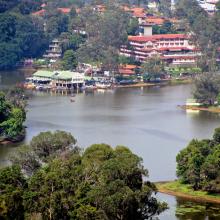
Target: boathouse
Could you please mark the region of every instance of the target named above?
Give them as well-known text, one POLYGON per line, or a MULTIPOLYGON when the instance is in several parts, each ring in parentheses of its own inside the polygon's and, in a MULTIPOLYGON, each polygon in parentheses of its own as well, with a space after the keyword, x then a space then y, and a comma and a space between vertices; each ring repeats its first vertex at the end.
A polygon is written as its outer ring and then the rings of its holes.
POLYGON ((54 89, 77 89, 83 87, 85 82, 85 78, 84 73, 75 72, 69 71, 53 71, 43 70, 39 70, 33 74, 32 81, 35 85, 41 85, 41 86, 45 85, 49 85, 54 89))
POLYGON ((52 80, 54 73, 55 72, 44 70, 39 70, 33 74, 32 81, 35 84, 50 84, 52 80))
POLYGON ((58 89, 75 89, 82 88, 84 85, 85 81, 85 77, 83 73, 74 72, 68 71, 55 71, 53 77, 53 79, 52 84, 58 89))

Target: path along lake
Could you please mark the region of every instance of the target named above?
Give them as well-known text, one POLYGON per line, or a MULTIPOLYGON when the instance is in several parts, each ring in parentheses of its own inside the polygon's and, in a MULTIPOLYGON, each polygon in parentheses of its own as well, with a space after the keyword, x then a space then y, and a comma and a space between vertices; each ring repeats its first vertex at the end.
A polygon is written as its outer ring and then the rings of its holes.
MULTIPOLYGON (((188 114, 183 110, 179 109, 177 106, 185 103, 186 99, 191 96, 192 85, 178 85, 173 86, 142 88, 123 88, 106 91, 97 91, 94 93, 85 93, 77 94, 75 98, 75 102, 70 102, 70 96, 53 94, 40 92, 34 92, 28 103, 26 124, 27 130, 26 143, 41 131, 54 130, 65 130, 71 132, 77 139, 80 146, 84 148, 94 143, 106 143, 113 146, 120 145, 128 146, 132 151, 142 157, 144 166, 149 170, 150 181, 163 181, 176 179, 175 170, 176 165, 175 160, 176 155, 181 149, 185 147, 192 138, 210 138, 215 128, 220 126, 220 116, 217 114, 206 113, 188 114)), ((215 219, 220 219, 220 206, 208 205, 208 212, 207 205, 192 203, 175 197, 159 193, 158 197, 169 204, 170 209, 162 214, 159 219, 163 220, 190 219, 196 220, 215 219), (196 211, 183 215, 181 214, 176 216, 176 207, 184 207, 182 206, 190 207, 195 206, 196 211)), ((10 86, 24 79, 22 75, 10 73, 10 78, 3 74, 1 77, 1 87, 10 86)), ((19 147, 12 146, 0 146, 0 166, 7 164, 7 158, 10 153, 19 147)))

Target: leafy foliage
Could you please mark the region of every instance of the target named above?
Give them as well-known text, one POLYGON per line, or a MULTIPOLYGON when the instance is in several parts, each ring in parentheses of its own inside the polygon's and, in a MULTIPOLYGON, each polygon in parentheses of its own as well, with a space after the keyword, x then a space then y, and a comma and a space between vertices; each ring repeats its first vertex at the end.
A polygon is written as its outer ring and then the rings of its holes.
POLYGON ((0 218, 3 219, 24 219, 24 214, 23 197, 24 189, 26 188, 27 184, 25 179, 19 167, 17 166, 14 166, 10 167, 4 168, 0 170, 0 192, 1 190, 0 197, 0 218))
POLYGON ((62 64, 62 68, 65 70, 72 70, 76 68, 77 67, 77 63, 76 56, 73 50, 66 50, 63 57, 61 64, 62 64))
POLYGON ((125 43, 127 39, 127 31, 131 32, 135 31, 136 27, 136 20, 130 20, 129 15, 123 11, 118 7, 114 5, 108 4, 105 12, 101 14, 98 14, 93 11, 89 9, 85 9, 81 14, 82 17, 79 20, 80 24, 85 27, 87 35, 87 40, 78 51, 79 61, 83 62, 96 63, 101 63, 104 69, 107 69, 113 71, 118 68, 118 51, 121 45, 125 43))
POLYGON ((180 178, 183 183, 187 183, 191 184, 194 190, 202 189, 211 193, 220 193, 220 186, 219 182, 220 178, 220 138, 220 128, 216 128, 212 140, 202 140, 200 141, 196 140, 192 140, 186 148, 181 151, 176 157, 177 163, 177 174, 180 178))
POLYGON ((149 57, 142 65, 142 69, 143 73, 147 74, 149 77, 150 78, 157 79, 155 78, 160 77, 161 74, 164 73, 165 69, 164 68, 164 63, 161 59, 160 57, 156 56, 151 56, 153 57, 149 57))
POLYGON ((212 16, 208 16, 207 12, 199 6, 198 1, 194 0, 179 0, 176 5, 176 15, 180 18, 185 20, 186 28, 187 30, 192 32, 192 41, 202 50, 202 55, 198 61, 199 66, 206 72, 209 71, 216 71, 217 67, 216 60, 218 52, 217 52, 220 41, 220 31, 219 27, 220 23, 220 12, 218 11, 212 16))
POLYGON ((17 63, 19 61, 23 58, 29 58, 38 56, 42 54, 42 51, 45 46, 46 42, 43 31, 43 27, 35 24, 31 18, 27 15, 25 16, 8 11, 4 13, 0 13, 0 42, 1 40, 0 47, 0 52, 1 56, 0 63, 0 70, 13 68, 17 63))
POLYGON ((220 91, 220 76, 217 74, 211 73, 207 73, 199 76, 195 81, 195 86, 193 94, 195 99, 204 104, 210 105, 214 105, 217 100, 217 97, 220 91))
MULTIPOLYGON (((166 203, 161 203, 153 196, 156 192, 156 186, 148 181, 142 179, 148 175, 147 171, 142 165, 142 159, 123 146, 118 146, 114 149, 105 144, 95 144, 89 147, 83 152, 78 147, 72 148, 75 140, 70 134, 62 131, 58 131, 54 133, 48 132, 44 132, 32 139, 30 146, 34 148, 34 152, 39 155, 38 160, 43 159, 46 163, 41 168, 37 168, 27 179, 24 178, 19 167, 25 164, 20 161, 15 161, 17 165, 0 170, 0 175, 1 179, 0 186, 1 193, 0 198, 0 216, 16 215, 18 210, 15 209, 8 212, 10 205, 16 203, 20 210, 19 216, 31 216, 37 213, 43 219, 74 219, 78 220, 91 219, 129 220, 142 219, 147 219, 157 215, 167 208, 166 203), (14 194, 11 194, 19 188, 19 200, 10 197, 14 194), (46 147, 50 153, 50 155, 45 156, 37 152, 45 152, 46 147), (8 203, 8 196, 12 203, 8 203), (51 152, 52 148, 57 153, 51 152), (6 188, 12 190, 7 192, 6 188), (12 187, 10 186, 15 183, 12 187)), ((26 150, 24 155, 28 156, 26 150)), ((26 164, 30 165, 27 161, 26 157, 26 164)))
POLYGON ((23 124, 26 118, 26 114, 25 109, 26 103, 23 99, 23 95, 19 89, 15 89, 10 91, 9 91, 7 96, 2 91, 0 94, 0 134, 2 139, 17 140, 21 139, 24 135, 24 129, 23 124), (17 97, 16 101, 15 102, 15 98, 17 97))
POLYGON ((177 32, 173 26, 173 24, 169 21, 168 20, 166 21, 161 25, 163 26, 154 25, 153 28, 153 34, 176 34, 177 32))

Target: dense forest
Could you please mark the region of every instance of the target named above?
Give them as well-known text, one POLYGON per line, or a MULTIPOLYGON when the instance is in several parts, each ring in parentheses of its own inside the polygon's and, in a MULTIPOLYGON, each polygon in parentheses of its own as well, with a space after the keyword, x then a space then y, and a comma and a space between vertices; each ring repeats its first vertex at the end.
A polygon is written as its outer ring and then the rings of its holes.
POLYGON ((26 109, 25 111, 26 103, 26 97, 23 90, 18 88, 14 88, 6 92, 0 92, 0 140, 2 141, 6 140, 15 141, 19 141, 23 139, 25 135, 25 129, 23 124, 26 118, 26 109))
POLYGON ((204 9, 202 9, 197 0, 178 0, 176 5, 175 16, 184 21, 185 27, 187 32, 191 33, 192 42, 199 48, 201 49, 202 55, 198 61, 198 65, 201 67, 204 72, 213 72, 219 69, 216 60, 218 59, 218 55, 220 42, 220 28, 219 30, 220 22, 220 3, 217 4, 217 10, 214 15, 210 16, 208 14, 204 9))
POLYGON ((61 131, 52 132, 43 132, 33 138, 29 145, 25 146, 15 155, 11 159, 13 165, 0 170, 0 218, 7 219, 25 219, 23 218, 51 219, 104 220, 104 219, 117 220, 135 220, 148 219, 157 215, 167 208, 166 203, 161 203, 153 196, 156 192, 156 186, 152 183, 144 180, 148 175, 148 171, 143 167, 141 158, 131 152, 127 147, 119 146, 113 149, 109 145, 103 144, 95 144, 89 147, 84 151, 77 146, 76 139, 69 133, 61 131))
POLYGON ((201 189, 210 193, 220 193, 220 128, 216 128, 212 139, 196 140, 195 139, 190 142, 189 145, 178 154, 176 159, 177 161, 177 175, 180 179, 182 183, 186 183, 191 184, 194 190, 198 190, 201 189))
POLYGON ((28 58, 35 57, 41 55, 46 45, 46 40, 42 25, 39 25, 38 21, 31 17, 30 13, 40 8, 41 1, 35 0, 31 1, 27 0, 21 0, 9 1, 1 0, 0 3, 0 52, 1 56, 0 63, 0 69, 8 69, 12 68, 23 58, 28 58))

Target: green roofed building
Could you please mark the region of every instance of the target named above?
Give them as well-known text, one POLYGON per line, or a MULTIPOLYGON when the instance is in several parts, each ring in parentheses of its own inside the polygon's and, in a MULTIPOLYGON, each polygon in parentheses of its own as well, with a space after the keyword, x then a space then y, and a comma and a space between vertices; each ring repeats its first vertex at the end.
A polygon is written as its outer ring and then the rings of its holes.
POLYGON ((33 79, 34 83, 39 84, 50 84, 53 88, 64 89, 72 89, 76 88, 81 87, 83 86, 85 81, 85 77, 83 73, 68 71, 55 71, 39 70, 33 74, 33 79))
POLYGON ((52 78, 54 74, 54 72, 53 71, 43 70, 39 70, 33 74, 33 77, 37 77, 41 78, 52 79, 52 78))

